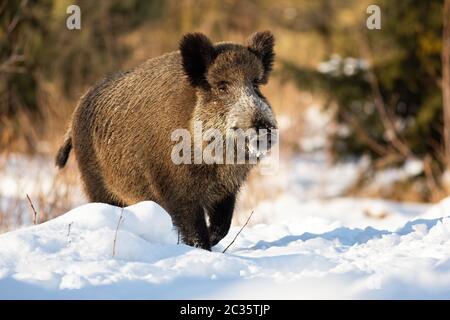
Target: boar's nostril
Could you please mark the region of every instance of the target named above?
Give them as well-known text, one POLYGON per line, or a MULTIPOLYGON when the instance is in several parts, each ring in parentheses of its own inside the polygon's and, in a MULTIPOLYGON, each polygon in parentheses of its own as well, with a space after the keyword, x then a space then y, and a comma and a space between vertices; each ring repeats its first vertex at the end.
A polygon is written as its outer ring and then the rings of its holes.
POLYGON ((268 122, 260 119, 258 119, 254 121, 254 127, 257 132, 259 132, 261 130, 267 130, 267 132, 270 132, 270 129, 273 127, 268 122))

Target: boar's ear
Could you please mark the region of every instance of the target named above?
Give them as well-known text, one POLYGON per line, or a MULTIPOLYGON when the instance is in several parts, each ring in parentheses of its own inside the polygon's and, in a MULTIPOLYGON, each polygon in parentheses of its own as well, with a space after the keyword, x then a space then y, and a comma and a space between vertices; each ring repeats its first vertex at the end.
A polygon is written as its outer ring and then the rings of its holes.
POLYGON ((247 41, 247 45, 249 50, 257 56, 261 61, 263 65, 264 69, 264 75, 262 81, 263 83, 267 82, 269 74, 272 69, 275 55, 274 50, 274 44, 275 40, 273 34, 269 31, 264 31, 260 32, 257 32, 251 35, 247 41))
POLYGON ((205 75, 209 66, 215 58, 215 50, 211 41, 206 36, 201 33, 189 33, 184 35, 180 42, 179 46, 182 58, 182 62, 184 70, 188 77, 190 82, 194 86, 202 86, 207 85, 207 81, 205 75))

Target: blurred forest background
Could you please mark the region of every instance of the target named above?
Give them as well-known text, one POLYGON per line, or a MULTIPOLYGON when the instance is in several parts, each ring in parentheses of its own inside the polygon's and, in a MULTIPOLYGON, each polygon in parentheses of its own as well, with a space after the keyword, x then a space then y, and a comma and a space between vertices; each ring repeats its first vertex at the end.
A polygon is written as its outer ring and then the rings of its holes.
MULTIPOLYGON (((226 40, 242 42, 254 31, 268 29, 275 33, 277 57, 273 77, 264 89, 278 116, 288 119, 293 123, 281 136, 281 157, 292 157, 304 151, 297 138, 302 135, 303 112, 311 105, 318 105, 333 119, 326 132, 327 140, 326 149, 331 161, 338 162, 363 157, 369 159, 370 165, 360 172, 358 179, 346 192, 351 195, 427 202, 440 200, 449 193, 450 140, 450 95, 450 1, 438 0, 421 1, 355 0, 324 1, 288 0, 209 1, 205 0, 113 0, 109 1, 23 0, 0 0, 0 171, 6 177, 8 170, 19 167, 21 172, 38 171, 53 164, 53 156, 62 139, 67 122, 80 96, 93 84, 108 74, 135 66, 149 58, 177 49, 179 39, 185 32, 202 31, 214 41, 226 40), (421 165, 418 172, 385 188, 375 189, 368 187, 378 171, 404 166, 412 160, 421 165), (67 7, 75 3, 81 7, 81 30, 66 29, 67 7), (372 3, 381 7, 381 30, 369 30, 366 26, 367 8, 372 3), (39 160, 33 165, 21 162, 20 155, 39 160)), ((39 180, 46 181, 45 191, 34 193, 35 205, 47 214, 43 219, 62 213, 75 204, 71 200, 79 187, 75 163, 71 158, 70 169, 57 175, 44 171, 53 178, 39 176, 39 180)), ((4 201, 0 203, 0 227, 7 228, 16 214, 23 211, 23 198, 19 201, 4 201)), ((3 191, 3 199, 8 197, 7 191, 3 191)))

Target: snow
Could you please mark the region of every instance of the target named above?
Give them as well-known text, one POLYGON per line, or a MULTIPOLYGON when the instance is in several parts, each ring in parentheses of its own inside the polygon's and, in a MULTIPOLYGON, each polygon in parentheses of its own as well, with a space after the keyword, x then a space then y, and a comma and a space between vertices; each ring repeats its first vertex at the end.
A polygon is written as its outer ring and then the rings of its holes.
MULTIPOLYGON (((28 156, 20 154, 12 153, 5 155, 0 153, 0 221, 3 220, 0 224, 0 232, 4 231, 6 225, 10 228, 17 228, 24 224, 30 224, 33 218, 30 209, 30 205, 26 196, 27 194, 41 212, 50 213, 61 213, 61 207, 70 208, 70 205, 79 205, 86 202, 84 195, 83 195, 79 184, 70 184, 61 179, 53 159, 42 155, 28 156), (38 201, 41 199, 45 199, 45 201, 38 201)), ((39 217, 38 214, 37 219, 48 217, 39 217)))
MULTIPOLYGON (((331 218, 317 217, 312 206, 310 211, 291 219, 288 223, 259 224, 245 228, 225 254, 221 252, 231 241, 240 228, 236 227, 210 252, 177 243, 177 233, 173 228, 168 214, 154 202, 143 202, 123 209, 98 203, 84 205, 46 223, 13 231, 0 236, 0 299, 21 298, 107 298, 298 298, 450 298, 450 198, 425 211, 393 231, 369 226, 362 228, 349 227, 331 218), (122 214, 123 220, 117 225, 122 214)), ((402 207, 380 202, 393 212, 409 216, 408 210, 420 210, 413 205, 402 207)), ((341 205, 350 204, 353 200, 343 199, 341 205)))
POLYGON ((418 159, 410 158, 405 161, 404 165, 398 168, 388 168, 376 173, 373 183, 375 185, 378 187, 383 187, 391 185, 396 182, 401 181, 407 180, 407 179, 418 175, 422 173, 424 169, 423 168, 423 162, 418 159))
MULTIPOLYGON (((368 159, 363 158, 331 165, 322 149, 326 141, 319 136, 323 128, 328 123, 315 111, 310 111, 305 139, 311 139, 310 149, 291 159, 282 159, 279 173, 274 176, 262 176, 258 182, 258 189, 264 196, 250 207, 238 207, 233 225, 228 235, 210 252, 180 244, 169 215, 157 204, 148 200, 123 209, 100 203, 85 204, 45 223, 26 227, 0 235, 0 299, 256 299, 303 299, 329 298, 333 299, 378 298, 398 299, 419 298, 450 299, 450 197, 435 205, 346 197, 342 196, 347 188, 352 185, 360 172, 366 168, 368 159), (251 211, 255 211, 252 218, 227 251, 222 253, 241 228, 251 211)), ((23 197, 14 193, 16 180, 11 178, 14 170, 0 174, 0 184, 8 197, 23 197)), ((400 169, 402 176, 419 172, 422 166, 414 160, 400 169)), ((241 206, 251 198, 253 189, 245 188, 240 196, 241 206)), ((40 170, 28 170, 33 174, 40 170)))
POLYGON ((343 58, 336 54, 333 54, 328 61, 325 61, 318 64, 317 70, 322 73, 326 74, 330 74, 334 76, 338 76, 342 75, 348 76, 352 76, 359 72, 367 70, 368 66, 368 62, 363 59, 358 59, 350 57, 343 58))

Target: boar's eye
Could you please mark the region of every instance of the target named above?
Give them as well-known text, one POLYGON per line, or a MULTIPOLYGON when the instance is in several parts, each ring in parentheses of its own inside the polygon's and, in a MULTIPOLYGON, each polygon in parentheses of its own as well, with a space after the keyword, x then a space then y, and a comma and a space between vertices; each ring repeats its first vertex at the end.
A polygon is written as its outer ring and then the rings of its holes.
POLYGON ((219 92, 224 93, 226 93, 228 91, 229 83, 226 81, 220 81, 219 83, 218 81, 217 87, 219 91, 219 92))

